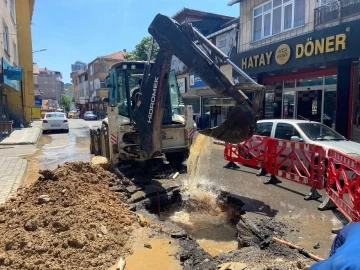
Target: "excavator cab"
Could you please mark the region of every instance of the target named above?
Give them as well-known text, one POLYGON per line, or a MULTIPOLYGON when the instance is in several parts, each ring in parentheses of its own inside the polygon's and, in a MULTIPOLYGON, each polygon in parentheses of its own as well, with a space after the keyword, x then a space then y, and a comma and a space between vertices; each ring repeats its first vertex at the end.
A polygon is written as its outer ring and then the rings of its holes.
MULTIPOLYGON (((112 67, 109 73, 108 82, 109 91, 108 95, 109 99, 109 106, 117 106, 121 125, 130 124, 134 124, 135 121, 133 115, 136 104, 142 100, 141 85, 146 62, 142 61, 126 61, 117 64, 112 67)), ((177 81, 175 73, 172 70, 169 74, 168 85, 165 90, 168 91, 163 109, 162 125, 168 125, 173 122, 177 122, 178 117, 173 117, 178 111, 180 103, 179 98, 179 91, 177 85, 177 81)), ((150 63, 150 71, 151 69, 154 63, 150 63)))

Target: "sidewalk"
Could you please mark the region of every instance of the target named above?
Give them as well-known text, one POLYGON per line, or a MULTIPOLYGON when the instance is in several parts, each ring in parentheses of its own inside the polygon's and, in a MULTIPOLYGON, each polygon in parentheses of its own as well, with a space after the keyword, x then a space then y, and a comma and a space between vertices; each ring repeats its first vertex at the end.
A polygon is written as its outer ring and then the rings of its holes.
POLYGON ((24 177, 26 173, 28 161, 26 159, 18 157, 0 157, 0 203, 4 203, 12 194, 16 192, 22 182, 24 177))
POLYGON ((32 127, 15 129, 10 135, 10 136, 1 141, 0 140, 0 145, 19 145, 36 144, 41 134, 41 126, 42 122, 40 121, 33 121, 35 122, 31 123, 32 127))

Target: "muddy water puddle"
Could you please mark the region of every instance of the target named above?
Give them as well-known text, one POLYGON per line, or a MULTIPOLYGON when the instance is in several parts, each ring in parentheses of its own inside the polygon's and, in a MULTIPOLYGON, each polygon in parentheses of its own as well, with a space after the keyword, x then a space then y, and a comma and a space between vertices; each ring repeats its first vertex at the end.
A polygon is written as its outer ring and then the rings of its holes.
POLYGON ((190 155, 187 162, 187 166, 188 174, 187 179, 184 183, 184 188, 183 192, 190 198, 191 204, 191 209, 185 209, 178 206, 174 206, 167 212, 162 214, 162 218, 172 221, 187 232, 207 253, 214 256, 237 249, 238 245, 236 238, 237 231, 235 226, 229 222, 227 212, 223 212, 217 204, 216 195, 203 189, 209 182, 206 176, 209 171, 210 165, 210 158, 213 146, 213 138, 198 134, 195 139, 190 151, 190 155))
POLYGON ((38 170, 48 169, 53 170, 58 166, 66 162, 79 161, 89 162, 91 158, 89 147, 90 145, 90 139, 86 133, 81 131, 74 134, 75 133, 63 134, 59 134, 55 133, 50 135, 43 135, 37 145, 38 150, 32 155, 26 157, 29 161, 27 173, 22 186, 28 186, 39 178, 38 170))
POLYGON ((137 270, 152 269, 175 270, 181 270, 182 268, 179 263, 174 257, 177 251, 177 247, 173 244, 169 238, 151 238, 148 242, 152 248, 147 248, 143 247, 135 250, 134 253, 126 258, 126 263, 125 270, 137 270))
POLYGON ((175 207, 167 212, 161 215, 162 218, 173 222, 186 231, 188 235, 192 238, 208 253, 213 256, 216 256, 223 253, 235 250, 238 248, 238 243, 236 239, 237 233, 236 227, 228 222, 226 213, 221 213, 217 215, 209 215, 208 213, 190 212, 179 207, 175 207))

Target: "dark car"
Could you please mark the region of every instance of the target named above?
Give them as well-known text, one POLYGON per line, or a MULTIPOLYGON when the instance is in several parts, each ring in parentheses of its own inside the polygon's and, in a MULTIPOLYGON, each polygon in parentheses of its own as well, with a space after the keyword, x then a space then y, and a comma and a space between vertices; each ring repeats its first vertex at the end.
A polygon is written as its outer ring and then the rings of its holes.
POLYGON ((97 120, 98 117, 92 112, 94 111, 86 111, 84 115, 84 120, 97 120))

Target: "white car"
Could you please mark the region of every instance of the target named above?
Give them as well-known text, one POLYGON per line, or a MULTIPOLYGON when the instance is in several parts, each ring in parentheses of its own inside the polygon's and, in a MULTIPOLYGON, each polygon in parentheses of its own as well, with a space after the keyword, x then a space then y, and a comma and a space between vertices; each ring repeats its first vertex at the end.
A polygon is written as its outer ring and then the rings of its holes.
POLYGON ((329 149, 334 149, 342 152, 356 159, 360 160, 360 144, 346 139, 346 138, 327 126, 318 122, 302 120, 284 119, 273 119, 269 120, 261 120, 257 122, 256 135, 272 137, 272 138, 302 142, 318 145, 323 147, 327 153, 329 149))
POLYGON ((46 113, 43 119, 42 124, 43 133, 45 133, 54 130, 61 130, 67 133, 69 132, 69 127, 68 120, 66 117, 65 113, 57 112, 48 112, 50 113, 46 113))

